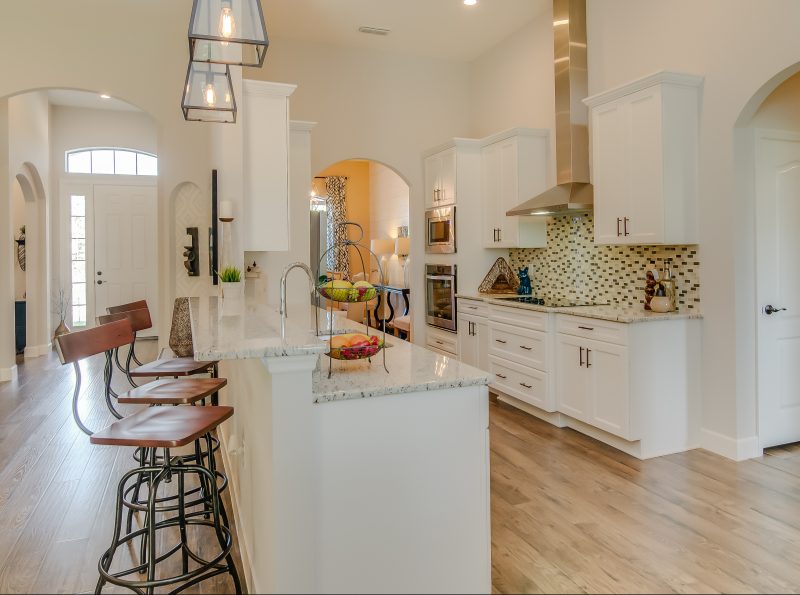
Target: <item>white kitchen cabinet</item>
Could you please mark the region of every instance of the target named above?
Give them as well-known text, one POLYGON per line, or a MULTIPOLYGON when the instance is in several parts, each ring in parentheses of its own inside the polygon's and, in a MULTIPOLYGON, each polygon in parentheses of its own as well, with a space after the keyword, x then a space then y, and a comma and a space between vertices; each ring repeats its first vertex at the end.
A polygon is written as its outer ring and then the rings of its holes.
POLYGON ((458 347, 459 339, 456 333, 437 328, 428 325, 426 331, 426 346, 435 351, 451 357, 458 357, 459 350, 458 347))
POLYGON ((556 387, 558 411, 577 419, 588 423, 590 415, 588 375, 584 373, 584 342, 578 338, 559 334, 556 340, 556 360, 557 374, 556 387))
POLYGON ((427 209, 456 204, 457 155, 455 146, 426 157, 424 161, 425 187, 425 204, 427 209))
MULTIPOLYGON (((296 86, 251 80, 244 80, 240 112, 243 148, 243 212, 236 220, 243 234, 243 251, 285 251, 289 249, 289 99, 296 86)), ((223 195, 229 190, 222 188, 223 195)))
POLYGON ((592 177, 594 189, 595 242, 599 244, 694 244, 698 242, 697 216, 699 123, 703 77, 667 72, 660 72, 624 86, 588 98, 584 101, 591 109, 592 177))
POLYGON ((539 217, 507 216, 506 211, 548 189, 548 174, 549 154, 547 130, 516 129, 485 139, 481 150, 482 172, 481 198, 483 210, 482 233, 483 246, 487 248, 537 248, 546 246, 546 219, 539 217))
POLYGON ((488 322, 485 317, 474 316, 458 313, 458 352, 460 361, 467 364, 483 370, 489 370, 488 339, 488 322))

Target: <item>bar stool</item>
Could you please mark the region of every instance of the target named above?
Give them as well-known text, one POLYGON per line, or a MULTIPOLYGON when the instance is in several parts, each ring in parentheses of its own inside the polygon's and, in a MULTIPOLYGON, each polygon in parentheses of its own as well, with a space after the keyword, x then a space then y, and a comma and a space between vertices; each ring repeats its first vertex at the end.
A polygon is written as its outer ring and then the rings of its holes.
POLYGON ((151 454, 146 466, 135 469, 125 474, 118 484, 114 529, 110 547, 101 557, 98 565, 99 577, 95 592, 99 594, 106 583, 140 592, 153 593, 155 588, 177 585, 171 592, 178 592, 220 574, 230 573, 237 594, 241 592, 241 585, 232 555, 232 535, 223 516, 224 511, 217 486, 213 456, 209 461, 209 467, 188 463, 179 456, 172 456, 169 451, 202 439, 211 450, 211 432, 234 414, 231 407, 164 407, 150 408, 116 422, 90 437, 91 444, 135 447, 151 454), (146 504, 142 507, 145 513, 144 528, 122 534, 122 515, 128 504, 125 498, 129 482, 142 474, 148 475, 150 488, 146 504), (205 559, 189 547, 188 528, 212 528, 220 550, 210 559, 205 559), (118 548, 131 546, 140 538, 141 559, 138 565, 114 572, 110 571, 118 548), (193 511, 191 503, 185 502, 186 478, 194 475, 200 484, 208 485, 208 506, 193 511), (159 520, 166 512, 159 504, 158 494, 160 486, 177 476, 177 504, 173 509, 175 514, 159 520), (179 552, 181 556, 181 572, 172 576, 157 578, 157 566, 179 552), (163 552, 157 551, 158 533, 175 527, 179 528, 180 542, 163 552), (158 449, 164 449, 164 454, 158 459, 155 454, 158 449), (147 573, 144 579, 135 578, 136 573, 147 573))
MULTIPOLYGON (((116 314, 134 310, 136 310, 148 308, 146 300, 140 300, 135 302, 106 308, 108 314, 116 314)), ((135 353, 136 331, 134 331, 134 339, 131 345, 129 354, 137 365, 142 365, 135 353)), ((119 360, 117 359, 117 365, 121 368, 119 365, 119 360)))
MULTIPOLYGON (((106 323, 94 328, 57 337, 56 344, 62 363, 73 363, 76 374, 76 384, 73 399, 73 414, 80 429, 91 436, 92 432, 80 419, 78 403, 80 392, 80 360, 90 356, 105 352, 104 387, 106 404, 113 416, 120 420, 124 417, 114 405, 114 399, 121 404, 153 406, 188 405, 204 404, 207 397, 218 394, 219 390, 227 385, 227 379, 210 378, 160 379, 134 388, 118 395, 111 390, 114 368, 111 355, 124 345, 132 345, 134 334, 131 319, 136 320, 138 310, 99 317, 100 322, 106 323)), ((139 498, 143 487, 147 487, 147 476, 141 473, 126 494, 128 505, 127 532, 132 530, 134 513, 146 502, 139 498)), ((194 454, 183 457, 186 461, 204 465, 206 459, 213 459, 213 455, 219 448, 219 441, 215 436, 212 440, 212 448, 204 450, 198 441, 195 445, 194 454)), ((207 493, 206 486, 201 485, 186 495, 202 503, 207 493)), ((137 449, 132 457, 143 468, 146 464, 150 455, 145 449, 137 449)), ((227 488, 227 478, 218 472, 219 491, 227 488)), ((165 510, 174 505, 174 498, 158 500, 165 510)))

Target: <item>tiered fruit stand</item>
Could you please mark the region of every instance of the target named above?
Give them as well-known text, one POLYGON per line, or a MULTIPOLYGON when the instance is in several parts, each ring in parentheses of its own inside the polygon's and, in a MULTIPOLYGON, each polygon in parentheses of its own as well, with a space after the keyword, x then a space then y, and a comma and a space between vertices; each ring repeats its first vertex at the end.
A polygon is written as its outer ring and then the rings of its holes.
MULTIPOLYGON (((327 299, 328 320, 328 336, 333 342, 334 333, 333 326, 334 314, 333 303, 366 303, 378 297, 379 290, 367 282, 362 285, 349 283, 345 284, 338 280, 330 278, 327 274, 321 274, 328 255, 333 249, 354 247, 358 256, 366 278, 373 258, 376 262, 380 280, 379 286, 385 286, 385 279, 379 257, 362 243, 364 236, 363 228, 358 223, 346 222, 340 225, 356 227, 360 232, 358 240, 347 239, 328 248, 318 262, 316 292, 316 306, 320 308, 320 298, 327 299), (369 255, 365 264, 365 254, 369 255)), ((327 355, 329 359, 328 377, 331 377, 333 369, 333 360, 350 361, 367 359, 371 363, 375 355, 382 354, 384 370, 388 373, 385 351, 386 346, 386 329, 384 324, 380 336, 371 334, 372 329, 368 326, 365 335, 367 343, 348 346, 331 347, 327 355)))

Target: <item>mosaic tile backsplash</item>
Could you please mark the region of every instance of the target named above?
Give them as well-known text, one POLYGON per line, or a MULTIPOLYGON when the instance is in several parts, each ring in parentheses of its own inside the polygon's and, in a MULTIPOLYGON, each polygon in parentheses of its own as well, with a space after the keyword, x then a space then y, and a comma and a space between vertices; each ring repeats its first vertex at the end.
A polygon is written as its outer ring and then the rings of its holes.
POLYGON ((515 272, 521 267, 529 266, 534 295, 550 300, 565 300, 630 306, 643 305, 646 270, 656 268, 661 271, 666 260, 671 260, 673 274, 676 282, 678 310, 700 310, 700 258, 698 245, 674 246, 607 246, 594 244, 594 223, 592 214, 554 217, 547 223, 547 247, 539 249, 511 249, 509 262, 515 272))

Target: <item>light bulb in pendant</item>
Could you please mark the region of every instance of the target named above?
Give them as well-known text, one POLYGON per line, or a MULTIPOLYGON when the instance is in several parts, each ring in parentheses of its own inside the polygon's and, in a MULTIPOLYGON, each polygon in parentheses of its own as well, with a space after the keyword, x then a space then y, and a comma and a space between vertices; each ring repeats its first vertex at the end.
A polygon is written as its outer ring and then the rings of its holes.
POLYGON ((231 94, 228 92, 226 92, 225 97, 225 102, 226 104, 230 104, 231 102, 231 94))
MULTIPOLYGON (((230 3, 224 3, 220 16, 219 25, 219 33, 220 37, 228 39, 234 37, 236 32, 236 25, 235 20, 230 3)), ((228 45, 227 42, 223 41, 222 45, 228 45)))
POLYGON ((207 106, 211 107, 215 106, 217 99, 216 91, 213 84, 210 82, 205 85, 204 90, 204 99, 207 106))

